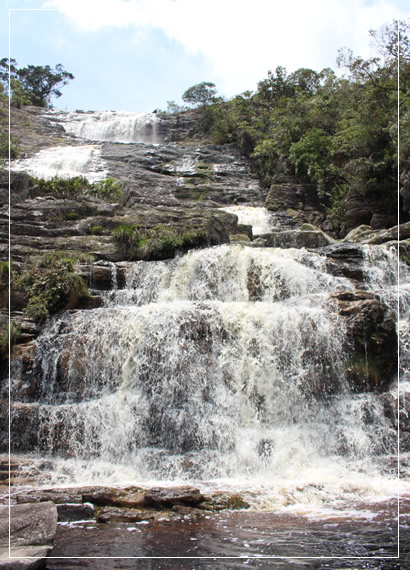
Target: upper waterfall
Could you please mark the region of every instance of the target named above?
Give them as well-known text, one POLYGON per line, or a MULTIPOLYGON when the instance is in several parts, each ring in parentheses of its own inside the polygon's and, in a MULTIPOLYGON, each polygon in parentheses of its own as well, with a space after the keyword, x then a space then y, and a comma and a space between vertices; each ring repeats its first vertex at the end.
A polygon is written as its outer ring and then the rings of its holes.
POLYGON ((89 112, 73 111, 66 112, 60 111, 48 111, 45 116, 49 119, 62 125, 67 133, 83 139, 105 142, 104 141, 123 143, 139 143, 156 144, 160 142, 158 130, 159 120, 155 113, 148 114, 118 111, 89 112))

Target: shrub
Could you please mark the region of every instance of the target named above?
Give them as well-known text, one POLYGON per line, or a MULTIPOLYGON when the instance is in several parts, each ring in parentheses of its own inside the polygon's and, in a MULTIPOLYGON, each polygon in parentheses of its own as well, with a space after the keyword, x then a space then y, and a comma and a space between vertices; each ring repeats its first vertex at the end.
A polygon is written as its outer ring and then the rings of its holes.
POLYGON ((75 199, 88 196, 96 197, 109 202, 115 202, 119 200, 123 194, 120 183, 111 178, 102 181, 91 183, 83 176, 79 176, 68 178, 63 178, 55 176, 50 179, 37 178, 33 178, 34 183, 38 185, 42 194, 50 194, 62 199, 67 198, 75 199))
POLYGON ((87 194, 100 198, 107 201, 114 202, 119 200, 123 196, 123 191, 119 182, 117 182, 112 178, 107 178, 105 180, 91 184, 87 190, 87 194))
POLYGON ((8 322, 0 325, 0 360, 8 359, 9 346, 11 347, 18 342, 21 332, 20 326, 10 321, 10 327, 8 322))
POLYGON ((80 219, 81 219, 82 216, 79 213, 75 212, 66 212, 64 215, 65 220, 70 221, 74 221, 80 219))
MULTIPOLYGON (((0 158, 9 159, 9 138, 8 133, 0 132, 0 158)), ((17 158, 19 154, 19 148, 16 141, 13 139, 11 139, 10 150, 10 158, 13 159, 17 158)))
POLYGON ((91 235, 102 235, 103 233, 103 226, 99 225, 96 225, 91 228, 91 235))
POLYGON ((131 252, 138 244, 140 240, 139 227, 138 225, 121 224, 112 230, 112 234, 116 241, 120 243, 127 252, 131 252))
POLYGON ((28 295, 28 302, 26 308, 27 315, 39 322, 45 321, 49 315, 60 310, 74 308, 82 298, 88 297, 87 288, 82 278, 74 272, 74 265, 84 258, 83 256, 60 251, 46 254, 33 258, 30 263, 23 271, 16 281, 16 288, 20 288, 26 291, 28 295))

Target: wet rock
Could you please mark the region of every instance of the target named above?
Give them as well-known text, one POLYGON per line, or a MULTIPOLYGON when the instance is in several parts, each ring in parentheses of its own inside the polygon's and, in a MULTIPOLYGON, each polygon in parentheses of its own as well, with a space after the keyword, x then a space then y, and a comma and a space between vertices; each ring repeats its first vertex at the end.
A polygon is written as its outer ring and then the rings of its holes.
POLYGON ((397 340, 395 320, 385 304, 380 301, 374 293, 368 291, 357 290, 331 294, 331 299, 336 300, 338 313, 342 317, 347 331, 346 348, 347 354, 351 355, 346 367, 347 378, 353 391, 381 391, 387 388, 392 377, 396 373, 397 357, 397 340))
MULTIPOLYGON (((11 507, 10 530, 11 555, 14 559, 0 565, 6 568, 41 568, 44 563, 43 559, 52 548, 57 526, 57 507, 52 503, 42 503, 35 505, 16 505, 11 507), (39 560, 28 559, 37 556, 39 560)), ((9 525, 8 507, 0 507, 0 560, 8 559, 9 525)))
POLYGON ((240 202, 263 202, 265 193, 255 175, 251 172, 249 164, 239 153, 237 149, 226 145, 219 147, 203 143, 200 147, 177 145, 160 145, 154 146, 103 144, 102 155, 108 166, 110 175, 123 181, 126 188, 124 205, 134 208, 142 204, 169 206, 177 206, 183 203, 211 200, 219 204, 226 204, 240 202))
POLYGON ((172 488, 154 488, 149 490, 145 495, 145 504, 151 506, 159 508, 170 508, 176 505, 191 506, 195 506, 199 504, 205 499, 198 489, 191 487, 174 487, 172 488))
POLYGON ((322 249, 320 252, 326 256, 326 270, 331 274, 335 276, 341 276, 361 282, 364 276, 363 271, 364 252, 361 246, 348 243, 338 242, 322 249))

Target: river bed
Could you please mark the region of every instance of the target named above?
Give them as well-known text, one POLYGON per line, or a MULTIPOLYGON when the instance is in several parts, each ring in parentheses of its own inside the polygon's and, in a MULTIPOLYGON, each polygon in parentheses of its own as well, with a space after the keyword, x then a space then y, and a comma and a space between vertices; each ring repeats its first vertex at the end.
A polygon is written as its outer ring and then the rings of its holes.
POLYGON ((160 520, 154 523, 110 524, 82 523, 60 524, 57 533, 55 546, 46 565, 47 569, 71 568, 104 569, 125 568, 162 569, 185 568, 341 568, 410 568, 410 499, 401 502, 400 547, 400 559, 398 553, 397 502, 393 500, 373 505, 373 517, 352 519, 334 515, 324 520, 270 512, 242 511, 213 514, 197 520, 166 521, 160 520))

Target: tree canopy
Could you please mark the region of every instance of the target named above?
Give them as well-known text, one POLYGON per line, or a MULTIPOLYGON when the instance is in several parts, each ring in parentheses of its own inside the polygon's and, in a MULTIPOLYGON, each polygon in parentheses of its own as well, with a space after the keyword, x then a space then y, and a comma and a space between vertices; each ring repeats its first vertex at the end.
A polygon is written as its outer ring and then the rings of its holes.
POLYGON ((221 99, 216 97, 217 92, 215 88, 215 84, 210 82, 202 82, 191 87, 186 90, 182 96, 183 101, 191 105, 196 106, 203 106, 208 105, 212 103, 216 103, 221 101, 221 99))
MULTIPOLYGON (((24 105, 34 105, 42 107, 46 107, 50 106, 52 97, 59 97, 62 95, 61 88, 74 78, 73 74, 65 70, 61 64, 57 64, 55 68, 51 68, 49 65, 43 66, 39 66, 29 65, 23 68, 19 68, 17 63, 14 59, 10 59, 10 88, 11 100, 19 106, 24 105)), ((4 91, 8 91, 9 73, 9 62, 8 58, 3 58, 0 62, 0 82, 2 83, 4 91)))

